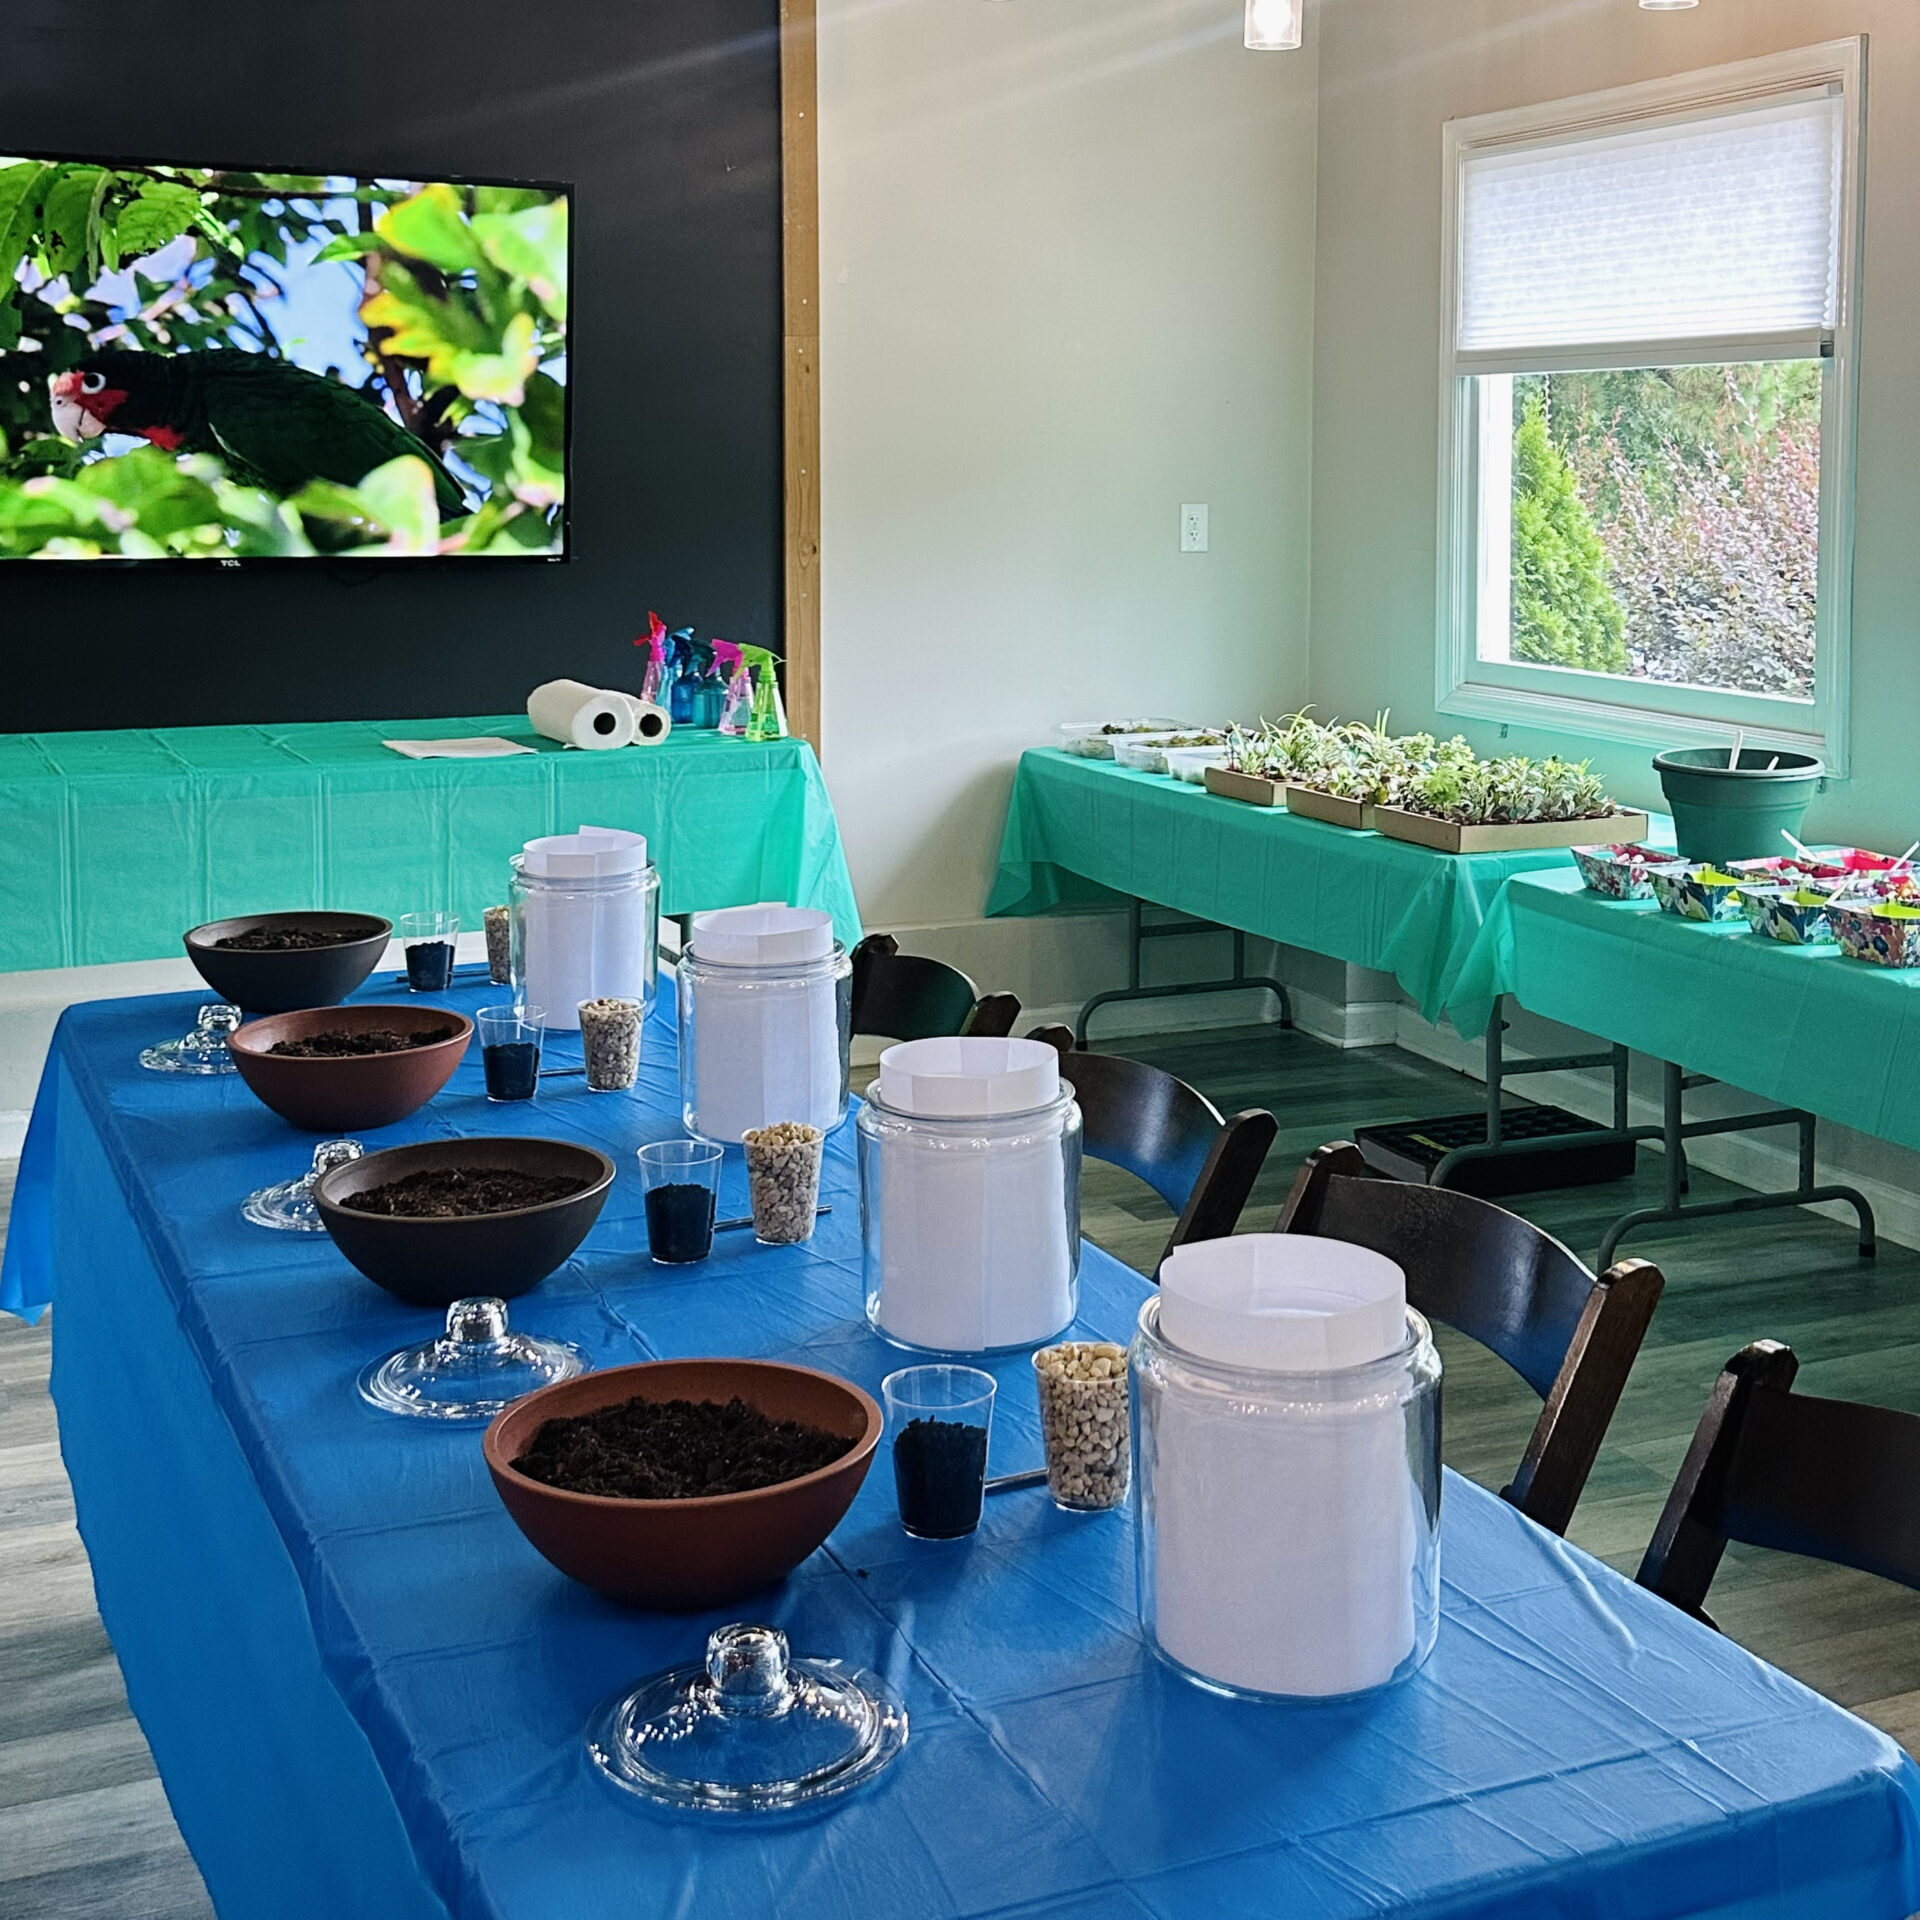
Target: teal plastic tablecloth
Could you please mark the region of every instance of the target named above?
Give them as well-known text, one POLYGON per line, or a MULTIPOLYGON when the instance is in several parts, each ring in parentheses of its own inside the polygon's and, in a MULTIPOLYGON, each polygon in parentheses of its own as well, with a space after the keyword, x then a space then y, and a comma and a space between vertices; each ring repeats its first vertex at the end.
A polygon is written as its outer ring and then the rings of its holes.
MULTIPOLYGON (((1573 868, 1563 848, 1455 856, 1217 796, 1193 785, 1046 748, 1024 753, 1015 780, 988 914, 1026 914, 1098 906, 1131 896, 1393 975, 1431 1022, 1451 1007, 1460 973, 1503 884, 1516 873, 1573 868)), ((1454 1016, 1469 1038, 1485 1028, 1484 1007, 1475 1024, 1454 1016)))
POLYGON ((798 739, 755 744, 709 732, 678 731, 658 746, 596 753, 565 749, 531 734, 523 714, 420 721, 328 723, 0 736, 0 972, 134 960, 177 954, 184 929, 227 914, 298 907, 355 909, 395 917, 419 909, 453 909, 474 929, 484 907, 504 898, 508 860, 529 838, 590 824, 644 831, 662 875, 662 911, 670 914, 770 900, 829 909, 848 946, 860 938, 858 913, 831 804, 813 750, 798 739), (381 745, 384 738, 513 738, 537 751, 494 760, 408 760, 381 745))
MULTIPOLYGON (((1920 1903, 1920 1773, 1893 1741, 1452 1474, 1445 1479, 1439 1641, 1420 1673, 1376 1699, 1295 1710, 1213 1697, 1154 1661, 1135 1619, 1133 1514, 1065 1515, 1039 1489, 994 1497, 972 1538, 931 1544, 904 1537, 884 1456, 827 1544, 780 1586, 722 1611, 678 1617, 617 1608, 565 1580, 518 1535, 489 1484, 476 1434, 378 1416, 353 1391, 357 1368, 435 1324, 353 1274, 326 1237, 267 1233, 241 1221, 239 1197, 305 1166, 312 1142, 263 1109, 233 1077, 202 1082, 141 1072, 138 1047, 185 1026, 193 995, 74 1007, 61 1022, 36 1110, 0 1287, 12 1299, 58 1298, 53 1394, 100 1603, 173 1806, 224 1920, 1529 1920, 1904 1920, 1920 1903), (669 1815, 624 1796, 593 1774, 583 1736, 594 1708, 650 1670, 696 1656, 710 1627, 740 1616, 777 1624, 804 1653, 838 1655, 888 1675, 910 1707, 912 1738, 882 1780, 799 1821, 669 1815)), ((561 1270, 511 1305, 516 1325, 582 1344, 596 1364, 730 1352, 795 1360, 877 1387, 904 1358, 865 1326, 853 1128, 828 1141, 822 1190, 832 1207, 809 1246, 765 1249, 736 1233, 690 1270, 650 1263, 633 1148, 679 1132, 671 989, 662 990, 631 1096, 546 1080, 531 1111, 488 1103, 471 1054, 435 1102, 367 1143, 529 1130, 595 1143, 621 1168, 593 1233, 561 1270)), ((992 1469, 1028 1468, 1041 1458, 1031 1365, 1017 1354, 997 1360, 992 1469)), ((1091 1248, 1082 1267, 1079 1336, 1126 1339, 1148 1283, 1091 1248)), ((467 971, 445 1002, 469 1011, 498 993, 467 971)), ((729 1155, 720 1208, 745 1211, 745 1171, 729 1155)))
POLYGON ((1510 992, 1526 1010, 1906 1147, 1920 1149, 1920 973, 1889 970, 1846 959, 1832 946, 1797 947, 1758 937, 1740 920, 1709 925, 1662 913, 1653 901, 1615 902, 1581 887, 1577 872, 1518 875, 1497 899, 1458 979, 1455 1018, 1485 1020, 1495 995, 1510 992))

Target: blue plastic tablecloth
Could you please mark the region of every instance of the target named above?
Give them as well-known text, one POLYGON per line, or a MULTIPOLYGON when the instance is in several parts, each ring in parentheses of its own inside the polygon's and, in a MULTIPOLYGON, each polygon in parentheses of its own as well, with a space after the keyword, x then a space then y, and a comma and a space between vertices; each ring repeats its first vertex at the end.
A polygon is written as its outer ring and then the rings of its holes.
MULTIPOLYGON (((54 1395, 100 1601, 178 1817, 225 1920, 705 1915, 820 1920, 1008 1915, 1317 1920, 1375 1915, 1898 1920, 1920 1906, 1920 1774, 1891 1741, 1452 1476, 1445 1487, 1442 1630, 1432 1661, 1408 1685, 1367 1703, 1300 1711, 1216 1699, 1159 1667, 1135 1627, 1131 1519, 1061 1515, 1036 1491, 996 1498, 972 1540, 915 1544, 899 1531, 883 1462, 826 1548, 744 1614, 781 1624, 801 1652, 844 1656, 886 1673, 907 1697, 914 1728, 904 1756, 878 1785, 796 1825, 659 1815, 598 1781, 581 1747, 591 1710, 644 1672, 692 1657, 717 1618, 628 1614, 563 1580, 520 1539, 488 1486, 475 1433, 414 1430, 357 1402, 355 1370, 431 1324, 358 1278, 327 1243, 247 1228, 236 1205, 249 1188, 300 1170, 313 1143, 259 1108, 238 1083, 143 1075, 135 1050, 188 1024, 193 995, 75 1007, 62 1022, 40 1097, 7 1260, 14 1300, 58 1294, 54 1395)), ((704 1267, 668 1275, 649 1263, 631 1149, 675 1130, 672 1036, 656 1017, 637 1097, 591 1096, 576 1082, 547 1082, 533 1111, 486 1104, 474 1062, 430 1108, 373 1143, 468 1131, 547 1131, 599 1142, 623 1170, 583 1254, 513 1309, 517 1323, 582 1342, 599 1362, 711 1352, 798 1356, 874 1386, 898 1359, 861 1322, 856 1190, 846 1130, 830 1144, 822 1229, 810 1248, 767 1251, 733 1235, 704 1267)), ((1124 1338, 1145 1290, 1139 1278, 1090 1249, 1083 1270, 1083 1330, 1124 1338)), ((1037 1417, 1027 1367, 1002 1363, 993 1470, 1037 1462, 1037 1417)), ((745 1211, 741 1169, 728 1166, 722 1211, 745 1211)))

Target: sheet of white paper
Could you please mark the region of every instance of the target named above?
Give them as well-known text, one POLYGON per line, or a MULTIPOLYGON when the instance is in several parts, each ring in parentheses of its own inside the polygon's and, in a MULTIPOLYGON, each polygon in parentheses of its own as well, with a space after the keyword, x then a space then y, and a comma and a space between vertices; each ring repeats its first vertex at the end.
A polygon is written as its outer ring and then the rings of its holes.
POLYGON ((969 1353, 1037 1343, 1060 1333, 1072 1318, 1077 1250, 1069 1239, 1061 1143, 1052 1137, 997 1143, 990 1152, 968 1147, 931 1128, 919 1134, 894 1133, 883 1139, 877 1159, 879 1227, 878 1324, 884 1332, 912 1346, 969 1353))
POLYGON ((528 892, 521 911, 525 1002, 543 1008, 548 1030, 577 1032, 579 1002, 598 997, 644 998, 648 927, 645 896, 637 887, 609 893, 528 892))
POLYGON ((695 995, 692 1058, 693 1106, 700 1136, 731 1145, 747 1131, 797 1120, 829 1131, 841 1113, 842 1065, 838 1012, 839 983, 831 977, 782 982, 747 978, 737 982, 707 977, 688 989, 695 995))
POLYGON ((410 759, 449 758, 483 759, 533 753, 535 748, 500 737, 473 737, 447 740, 390 740, 382 742, 384 746, 410 759))
POLYGON ((1414 1645, 1413 1589, 1419 1492, 1408 1466, 1405 1415, 1391 1399, 1265 1410, 1210 1396, 1168 1393, 1158 1415, 1154 1495, 1156 1632, 1164 1649, 1192 1670, 1227 1684, 1281 1694, 1328 1697, 1386 1682, 1414 1645))

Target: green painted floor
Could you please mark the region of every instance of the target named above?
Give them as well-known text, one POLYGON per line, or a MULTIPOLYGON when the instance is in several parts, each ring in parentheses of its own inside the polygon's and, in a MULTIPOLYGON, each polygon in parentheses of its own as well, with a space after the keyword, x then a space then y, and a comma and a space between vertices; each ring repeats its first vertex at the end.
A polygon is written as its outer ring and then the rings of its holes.
MULTIPOLYGON (((1573 1540, 1629 1574, 1635 1571, 1714 1378, 1727 1358, 1751 1338, 1779 1338, 1799 1354, 1802 1391, 1920 1410, 1920 1253, 1885 1242, 1876 1260, 1858 1258, 1853 1227, 1796 1209, 1633 1235, 1622 1251, 1660 1264, 1668 1286, 1571 1530, 1573 1540)), ((1242 1230, 1269 1228, 1301 1159, 1318 1144, 1347 1136, 1355 1126, 1476 1109, 1480 1085, 1391 1047, 1341 1051, 1300 1034, 1263 1026, 1132 1039, 1113 1047, 1181 1075, 1227 1112, 1260 1105, 1276 1113, 1281 1130, 1242 1230)), ((1731 1548, 1708 1603, 1725 1632, 1819 1690, 1882 1725, 1920 1755, 1920 1595, 1870 1577, 1759 1550, 1731 1548)), ((1517 1465, 1540 1404, 1502 1362, 1444 1330, 1446 1460, 1463 1474, 1497 1490, 1517 1465)), ((1169 1224, 1167 1211, 1145 1186, 1118 1170, 1088 1163, 1082 1221, 1088 1237, 1145 1272, 1159 1256, 1169 1224)), ((1591 1262, 1603 1228, 1623 1211, 1658 1202, 1662 1157, 1643 1149, 1635 1180, 1508 1201, 1591 1262)), ((1724 1198, 1741 1189, 1696 1170, 1689 1198, 1724 1198)))

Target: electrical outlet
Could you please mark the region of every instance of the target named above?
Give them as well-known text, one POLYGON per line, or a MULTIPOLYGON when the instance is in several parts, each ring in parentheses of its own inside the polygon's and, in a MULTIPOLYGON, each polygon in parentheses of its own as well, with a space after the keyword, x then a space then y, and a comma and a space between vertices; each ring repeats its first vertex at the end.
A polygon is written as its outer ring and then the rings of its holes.
POLYGON ((1209 526, 1208 506, 1204 503, 1185 503, 1180 508, 1180 551, 1191 553, 1208 552, 1209 526))

